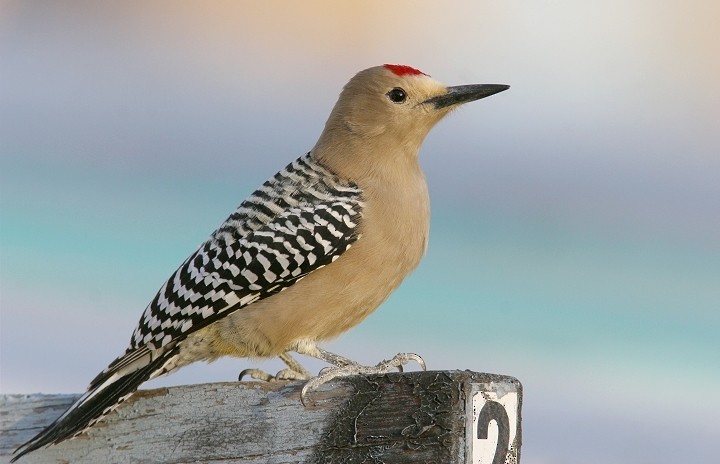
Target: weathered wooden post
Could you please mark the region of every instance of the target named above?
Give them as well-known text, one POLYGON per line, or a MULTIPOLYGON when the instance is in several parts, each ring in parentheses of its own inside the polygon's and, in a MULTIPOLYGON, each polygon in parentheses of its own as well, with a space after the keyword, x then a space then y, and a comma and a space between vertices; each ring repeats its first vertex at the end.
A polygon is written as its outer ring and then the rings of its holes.
MULTIPOLYGON (((77 438, 24 456, 18 464, 45 463, 264 463, 463 463, 484 464, 517 463, 520 457, 522 388, 518 380, 511 377, 465 371, 432 371, 428 372, 394 373, 381 376, 356 376, 329 383, 308 395, 313 403, 304 408, 298 399, 302 383, 264 383, 254 382, 205 384, 140 391, 102 422, 77 438)), ((79 395, 0 395, 0 463, 9 462, 13 450, 62 413, 79 395)))

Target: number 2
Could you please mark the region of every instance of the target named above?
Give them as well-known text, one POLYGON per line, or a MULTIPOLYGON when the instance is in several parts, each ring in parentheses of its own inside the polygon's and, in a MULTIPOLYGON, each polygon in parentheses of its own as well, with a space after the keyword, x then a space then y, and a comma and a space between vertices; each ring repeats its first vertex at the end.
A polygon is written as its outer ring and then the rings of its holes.
POLYGON ((479 413, 477 423, 477 439, 487 439, 490 421, 495 420, 498 428, 498 439, 492 464, 504 464, 507 453, 509 449, 509 419, 505 408, 498 402, 487 400, 479 413))

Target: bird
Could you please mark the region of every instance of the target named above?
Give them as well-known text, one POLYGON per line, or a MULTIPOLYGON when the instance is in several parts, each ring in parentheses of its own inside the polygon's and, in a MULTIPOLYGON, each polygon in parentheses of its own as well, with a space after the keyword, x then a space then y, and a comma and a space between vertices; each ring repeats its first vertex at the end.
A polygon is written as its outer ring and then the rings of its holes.
POLYGON ((426 367, 421 357, 413 353, 401 353, 374 366, 366 366, 321 348, 317 343, 334 338, 360 323, 390 295, 419 263, 428 245, 430 210, 428 187, 418 159, 421 145, 433 126, 456 107, 507 90, 509 85, 491 84, 445 86, 420 70, 407 65, 385 64, 360 71, 344 86, 314 147, 279 171, 253 193, 172 274, 145 309, 125 351, 91 381, 86 392, 55 421, 16 450, 13 462, 31 451, 75 437, 90 428, 127 399, 144 382, 198 361, 210 362, 224 356, 258 359, 278 357, 288 366, 273 376, 258 369, 247 369, 240 374, 260 380, 307 380, 300 397, 303 401, 308 391, 338 376, 389 372, 413 360, 426 367), (312 356, 331 365, 314 378, 289 352, 312 356))

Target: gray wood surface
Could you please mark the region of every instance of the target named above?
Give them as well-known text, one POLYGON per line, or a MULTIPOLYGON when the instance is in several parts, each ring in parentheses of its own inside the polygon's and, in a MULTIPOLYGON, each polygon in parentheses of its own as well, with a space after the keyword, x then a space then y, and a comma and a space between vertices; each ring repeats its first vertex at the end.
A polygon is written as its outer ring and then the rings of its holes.
MULTIPOLYGON (((204 384, 140 391, 104 420, 79 437, 26 455, 17 464, 46 463, 278 463, 408 463, 412 462, 465 463, 472 456, 471 441, 477 432, 472 429, 473 403, 468 400, 472 391, 513 392, 521 399, 521 385, 511 377, 456 371, 399 373, 370 377, 352 377, 327 384, 310 394, 311 404, 304 408, 298 399, 302 383, 270 383, 248 382, 204 384)), ((59 416, 80 395, 0 395, 0 463, 8 463, 13 450, 59 416)), ((520 446, 519 404, 517 414, 517 432, 506 457, 508 462, 518 462, 520 446)))

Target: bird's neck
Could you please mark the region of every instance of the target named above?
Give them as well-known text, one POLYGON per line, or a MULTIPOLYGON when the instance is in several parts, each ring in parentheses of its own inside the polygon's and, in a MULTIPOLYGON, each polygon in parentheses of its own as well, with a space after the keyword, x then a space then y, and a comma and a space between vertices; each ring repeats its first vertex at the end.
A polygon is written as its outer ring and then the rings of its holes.
POLYGON ((399 139, 389 134, 370 135, 353 133, 337 127, 327 127, 310 153, 315 159, 343 178, 351 180, 361 187, 380 184, 400 186, 407 182, 425 181, 419 162, 418 156, 422 140, 399 139))

